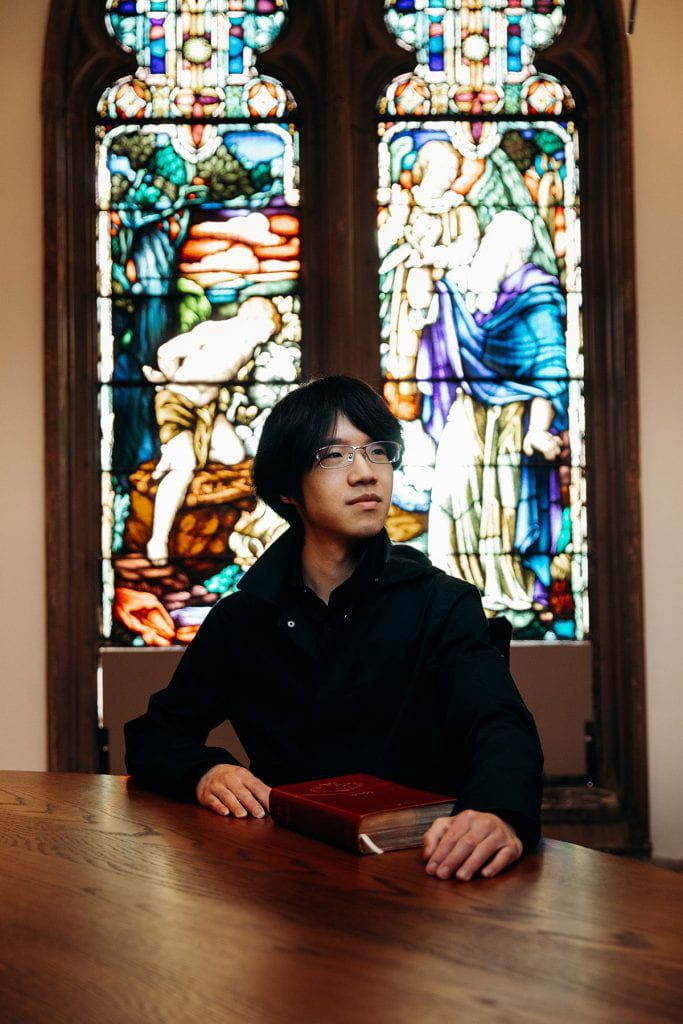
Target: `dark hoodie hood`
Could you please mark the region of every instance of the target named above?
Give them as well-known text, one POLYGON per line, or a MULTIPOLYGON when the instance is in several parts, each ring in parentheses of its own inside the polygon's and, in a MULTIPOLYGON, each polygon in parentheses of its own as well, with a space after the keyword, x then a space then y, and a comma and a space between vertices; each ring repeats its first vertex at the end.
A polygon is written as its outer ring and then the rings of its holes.
MULTIPOLYGON (((300 555, 303 539, 301 529, 291 526, 277 539, 240 580, 238 587, 242 592, 277 605, 281 600, 284 592, 291 586, 295 574, 300 573, 300 555)), ((362 557, 354 573, 367 578, 380 587, 387 587, 441 573, 422 552, 406 544, 392 544, 385 529, 369 540, 362 557)))

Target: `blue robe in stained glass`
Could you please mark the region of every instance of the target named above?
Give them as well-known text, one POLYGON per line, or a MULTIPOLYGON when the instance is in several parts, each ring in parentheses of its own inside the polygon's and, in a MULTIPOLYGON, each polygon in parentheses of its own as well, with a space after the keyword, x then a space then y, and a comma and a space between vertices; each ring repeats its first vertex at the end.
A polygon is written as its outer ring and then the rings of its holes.
MULTIPOLYGON (((439 320, 423 329, 416 371, 424 397, 423 418, 426 430, 438 442, 459 389, 487 407, 530 402, 534 397, 546 398, 554 408, 553 433, 567 428, 568 386, 564 332, 566 308, 557 278, 528 262, 503 281, 495 307, 489 314, 471 314, 463 296, 446 281, 435 282, 439 298, 439 320)), ((522 453, 514 543, 514 549, 545 588, 550 586, 550 559, 555 552, 562 521, 557 473, 540 455, 531 458, 522 453)))

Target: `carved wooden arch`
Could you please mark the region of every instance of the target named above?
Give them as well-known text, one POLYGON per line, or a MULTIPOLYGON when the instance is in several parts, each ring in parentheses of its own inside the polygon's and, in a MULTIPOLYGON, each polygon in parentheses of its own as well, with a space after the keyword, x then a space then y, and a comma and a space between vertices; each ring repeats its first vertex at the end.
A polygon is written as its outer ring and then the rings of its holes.
MULTIPOLYGON (((586 357, 592 599, 598 717, 599 784, 615 792, 633 846, 647 843, 647 807, 634 280, 630 81, 621 0, 568 0, 566 27, 551 49, 538 54, 537 65, 566 81, 575 96, 581 125, 586 357)), ((52 0, 43 72, 45 227, 46 434, 48 477, 48 689, 50 766, 62 770, 97 770, 96 678, 98 657, 99 531, 98 427, 95 406, 96 349, 92 134, 96 101, 107 83, 133 70, 133 59, 118 48, 104 30, 104 0, 52 0)), ((296 94, 301 122, 302 232, 307 257, 303 267, 305 374, 346 371, 379 384, 376 240, 376 122, 372 100, 393 76, 411 69, 415 61, 384 28, 382 0, 290 0, 290 19, 274 47, 259 57, 259 69, 282 80, 296 94)))

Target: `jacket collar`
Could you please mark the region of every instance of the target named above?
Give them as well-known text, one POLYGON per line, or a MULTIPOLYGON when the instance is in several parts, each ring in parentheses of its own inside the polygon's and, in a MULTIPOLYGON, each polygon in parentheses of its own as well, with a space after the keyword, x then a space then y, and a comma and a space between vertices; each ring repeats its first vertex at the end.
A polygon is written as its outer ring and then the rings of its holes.
MULTIPOLYGON (((301 529, 292 525, 274 542, 241 579, 238 587, 246 593, 277 606, 282 606, 296 581, 301 582, 301 552, 303 537, 301 529)), ((347 583, 352 585, 354 593, 369 583, 384 586, 442 572, 433 566, 425 555, 406 544, 392 544, 383 528, 367 545, 363 555, 352 577, 347 583)))
MULTIPOLYGON (((292 526, 274 542, 240 580, 238 588, 251 595, 276 605, 282 604, 293 585, 301 581, 301 551, 303 540, 302 532, 298 527, 292 526)), ((379 582, 391 553, 392 546, 384 529, 368 542, 359 563, 350 580, 360 587, 368 581, 379 582)))

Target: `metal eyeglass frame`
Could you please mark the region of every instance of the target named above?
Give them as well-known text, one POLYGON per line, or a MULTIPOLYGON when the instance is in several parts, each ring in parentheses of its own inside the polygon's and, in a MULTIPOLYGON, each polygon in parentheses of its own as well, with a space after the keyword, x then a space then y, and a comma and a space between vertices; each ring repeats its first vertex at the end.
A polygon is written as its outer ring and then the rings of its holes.
POLYGON ((331 444, 314 451, 314 459, 322 469, 332 469, 346 467, 354 462, 356 452, 361 450, 366 461, 379 465, 396 465, 400 459, 401 453, 401 446, 399 442, 393 441, 372 441, 362 445, 331 444), (369 453, 367 449, 378 445, 383 446, 395 451, 394 456, 385 460, 373 458, 369 453), (333 465, 324 465, 322 461, 331 450, 339 450, 345 456, 333 465))

